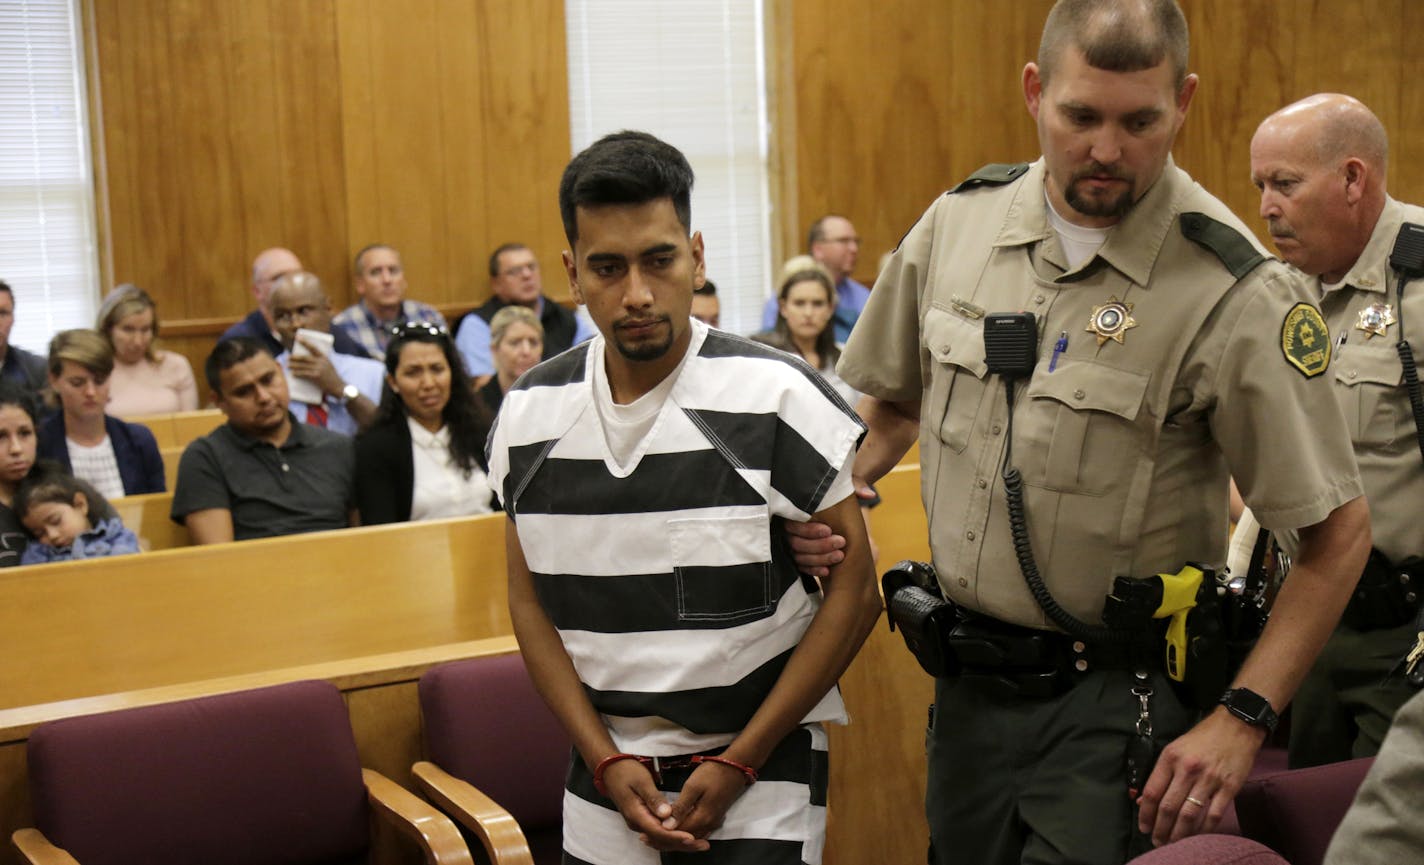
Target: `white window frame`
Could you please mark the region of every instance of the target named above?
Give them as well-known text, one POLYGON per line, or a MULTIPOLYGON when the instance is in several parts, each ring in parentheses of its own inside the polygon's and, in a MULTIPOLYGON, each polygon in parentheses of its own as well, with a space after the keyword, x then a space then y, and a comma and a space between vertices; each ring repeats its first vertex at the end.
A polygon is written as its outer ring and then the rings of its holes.
POLYGON ((684 151, 696 175, 692 199, 692 230, 702 232, 706 249, 708 278, 717 285, 722 329, 747 334, 760 329, 762 309, 772 284, 768 106, 765 55, 765 18, 762 0, 566 0, 571 149, 574 154, 606 134, 623 129, 646 130, 684 151))
POLYGON ((15 294, 16 319, 9 342, 43 355, 52 334, 61 329, 93 326, 98 297, 99 271, 95 222, 94 183, 79 0, 5 0, 0 3, 0 116, 5 116, 5 129, 0 131, 0 276, 15 294))

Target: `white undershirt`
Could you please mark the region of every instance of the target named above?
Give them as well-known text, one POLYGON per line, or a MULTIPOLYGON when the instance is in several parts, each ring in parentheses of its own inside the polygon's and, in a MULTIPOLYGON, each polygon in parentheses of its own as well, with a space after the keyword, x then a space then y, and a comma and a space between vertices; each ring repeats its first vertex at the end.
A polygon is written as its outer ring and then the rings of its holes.
POLYGON ((450 431, 447 425, 433 434, 412 418, 407 417, 412 443, 414 482, 411 507, 411 521, 487 513, 491 512, 489 488, 485 473, 476 465, 468 477, 454 463, 449 451, 450 431))
POLYGON ((629 404, 621 405, 614 402, 607 377, 604 358, 600 357, 593 364, 594 405, 597 411, 611 459, 617 468, 626 472, 635 467, 642 454, 639 446, 649 437, 668 397, 691 352, 688 351, 674 370, 654 388, 629 404))
POLYGON ((66 442, 73 475, 92 484, 105 498, 112 499, 124 497, 125 491, 111 439, 106 435, 97 446, 87 447, 79 444, 66 436, 66 442))
POLYGON ((1049 223, 1058 237, 1061 246, 1068 259, 1070 270, 1075 270, 1091 259, 1106 240, 1111 228, 1097 228, 1080 226, 1070 222, 1057 212, 1045 189, 1045 199, 1049 223))

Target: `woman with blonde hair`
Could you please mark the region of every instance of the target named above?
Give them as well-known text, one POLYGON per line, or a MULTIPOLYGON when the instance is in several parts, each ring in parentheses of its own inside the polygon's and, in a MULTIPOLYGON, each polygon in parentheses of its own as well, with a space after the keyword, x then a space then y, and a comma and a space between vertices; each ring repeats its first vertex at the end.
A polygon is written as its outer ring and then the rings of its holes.
POLYGON ((166 490, 163 462, 152 431, 142 425, 127 423, 108 415, 109 379, 114 367, 114 353, 107 340, 93 330, 69 330, 58 333, 51 341, 48 364, 50 385, 59 400, 60 410, 41 423, 39 430, 39 457, 57 461, 77 477, 92 484, 107 499, 166 490))
POLYGON ((537 315, 527 307, 512 305, 499 309, 490 322, 491 356, 497 373, 477 392, 492 413, 498 413, 504 395, 516 380, 541 360, 544 342, 544 329, 537 315))
POLYGON ((105 299, 99 310, 95 329, 108 340, 114 355, 114 365, 109 384, 110 392, 109 413, 122 417, 195 410, 198 406, 198 394, 193 371, 188 360, 182 354, 157 349, 154 344, 159 331, 159 321, 155 303, 145 291, 131 284, 117 286, 105 299))

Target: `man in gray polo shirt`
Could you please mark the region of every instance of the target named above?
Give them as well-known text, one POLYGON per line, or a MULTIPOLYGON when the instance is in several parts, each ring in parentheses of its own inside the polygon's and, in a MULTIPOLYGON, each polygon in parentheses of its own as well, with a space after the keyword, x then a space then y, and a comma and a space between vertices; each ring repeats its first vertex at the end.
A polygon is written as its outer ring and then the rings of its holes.
POLYGON ((287 382, 280 367, 262 342, 244 337, 220 342, 206 361, 205 372, 217 404, 229 421, 208 435, 189 444, 181 458, 171 514, 173 521, 186 525, 195 545, 334 529, 347 526, 354 479, 354 458, 351 438, 295 421, 288 410, 287 382))

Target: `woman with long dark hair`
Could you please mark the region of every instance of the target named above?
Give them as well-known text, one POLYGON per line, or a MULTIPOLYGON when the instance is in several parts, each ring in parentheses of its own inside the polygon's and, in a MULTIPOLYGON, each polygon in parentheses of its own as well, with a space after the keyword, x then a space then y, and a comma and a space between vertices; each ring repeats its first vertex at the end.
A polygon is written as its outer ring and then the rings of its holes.
POLYGON ((797 256, 784 266, 778 292, 778 317, 772 330, 752 335, 755 340, 801 357, 810 365, 853 407, 860 395, 837 375, 835 368, 840 355, 840 346, 835 342, 832 318, 837 304, 836 292, 829 273, 809 256, 797 256))
POLYGON ((491 512, 491 494, 486 482, 484 448, 491 417, 475 396, 453 340, 443 328, 424 322, 408 322, 394 326, 385 359, 387 373, 378 415, 369 428, 356 438, 356 501, 362 525, 430 519, 491 512))

